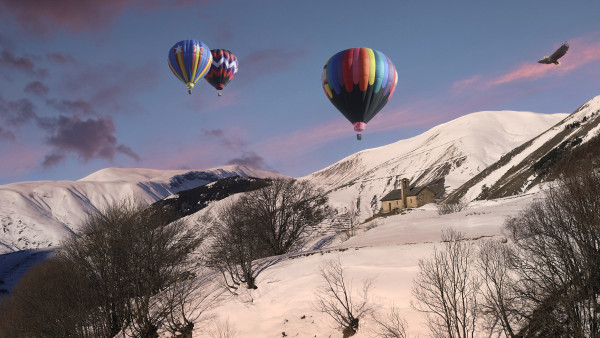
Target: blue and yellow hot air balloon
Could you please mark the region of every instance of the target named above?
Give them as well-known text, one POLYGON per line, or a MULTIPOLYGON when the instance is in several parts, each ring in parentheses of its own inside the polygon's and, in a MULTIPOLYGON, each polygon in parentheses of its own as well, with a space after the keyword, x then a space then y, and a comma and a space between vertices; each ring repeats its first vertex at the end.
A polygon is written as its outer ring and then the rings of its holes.
POLYGON ((181 81, 186 84, 186 86, 190 94, 196 82, 203 77, 207 73, 211 66, 212 60, 212 55, 209 47, 201 41, 193 40, 182 40, 174 45, 169 51, 168 60, 169 66, 171 70, 177 77, 181 81))
POLYGON ((331 57, 323 67, 322 82, 323 88, 327 97, 336 108, 352 123, 357 134, 357 140, 361 139, 360 132, 364 131, 366 125, 387 103, 394 91, 398 80, 397 74, 394 64, 381 52, 368 48, 352 48, 340 52, 331 57))

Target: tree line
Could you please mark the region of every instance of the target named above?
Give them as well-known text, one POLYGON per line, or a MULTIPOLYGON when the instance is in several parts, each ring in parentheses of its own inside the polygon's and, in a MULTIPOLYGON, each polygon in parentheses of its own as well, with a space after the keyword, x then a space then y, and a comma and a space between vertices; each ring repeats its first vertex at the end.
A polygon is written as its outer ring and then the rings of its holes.
POLYGON ((507 218, 503 229, 508 238, 504 241, 490 239, 482 240, 478 246, 458 232, 448 230, 443 233, 441 247, 436 247, 432 257, 420 261, 418 274, 413 285, 413 308, 424 313, 430 330, 434 336, 455 337, 473 337, 484 332, 489 335, 511 337, 596 337, 600 335, 600 174, 597 169, 597 158, 573 163, 564 166, 561 174, 542 199, 537 200, 520 212, 518 216, 507 218))
POLYGON ((163 205, 149 206, 127 201, 117 203, 89 215, 77 234, 64 241, 49 260, 32 268, 15 287, 11 295, 0 304, 0 337, 112 337, 116 336, 157 337, 163 332, 178 337, 192 337, 195 324, 207 318, 206 311, 219 302, 223 294, 223 283, 232 293, 241 286, 252 289, 257 288, 256 278, 270 257, 299 250, 310 237, 316 226, 329 215, 328 201, 322 191, 304 181, 273 179, 266 187, 248 192, 223 205, 215 216, 203 218, 207 231, 195 226, 191 226, 174 214, 175 210, 163 205))
MULTIPOLYGON (((221 203, 214 214, 201 219, 207 231, 174 219, 168 207, 150 207, 127 202, 118 203, 90 215, 77 235, 65 241, 50 260, 33 268, 0 305, 0 336, 21 337, 111 337, 118 336, 155 337, 165 332, 177 337, 191 337, 198 323, 210 318, 206 311, 215 306, 227 290, 234 294, 242 290, 258 288, 257 276, 288 253, 302 250, 320 224, 332 215, 325 193, 305 181, 273 180, 268 186, 235 196, 221 203)), ((444 337, 473 337, 481 334, 511 337, 591 337, 600 335, 600 174, 596 168, 599 161, 593 160, 569 164, 543 198, 535 201, 515 217, 507 218, 503 229, 508 240, 485 239, 475 242, 452 230, 443 231, 441 245, 435 248, 432 257, 419 261, 419 270, 412 287, 414 310, 424 312, 431 334, 444 337)), ((367 295, 374 284, 367 279, 357 293, 348 283, 341 262, 327 262, 320 271, 323 283, 315 293, 317 310, 331 317, 346 338, 356 334, 363 319, 370 317, 379 329, 376 337, 406 337, 406 324, 394 305, 387 314, 377 314, 367 295)))

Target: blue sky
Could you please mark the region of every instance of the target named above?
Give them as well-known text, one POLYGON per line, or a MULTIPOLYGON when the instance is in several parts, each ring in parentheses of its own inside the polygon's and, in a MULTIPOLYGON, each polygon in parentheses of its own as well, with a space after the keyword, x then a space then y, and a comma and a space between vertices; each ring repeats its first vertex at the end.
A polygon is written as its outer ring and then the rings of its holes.
POLYGON ((596 0, 572 1, 391 1, 181 0, 56 0, 1 0, 0 11, 0 184, 36 180, 76 180, 105 167, 133 167, 163 169, 204 169, 238 162, 298 177, 319 170, 355 152, 412 137, 436 125, 473 112, 487 110, 520 110, 544 113, 570 113, 600 92, 600 2, 596 0), (322 66, 337 51, 354 47, 369 47, 385 53, 396 65, 399 85, 385 108, 368 124, 361 142, 356 141, 352 126, 328 101, 321 86, 322 66), (166 55, 173 44, 184 39, 197 39, 214 48, 229 49, 239 57, 239 72, 220 97, 206 81, 199 81, 191 96, 169 69, 166 55), (572 46, 560 66, 536 64, 537 59, 550 54, 565 40, 572 46))

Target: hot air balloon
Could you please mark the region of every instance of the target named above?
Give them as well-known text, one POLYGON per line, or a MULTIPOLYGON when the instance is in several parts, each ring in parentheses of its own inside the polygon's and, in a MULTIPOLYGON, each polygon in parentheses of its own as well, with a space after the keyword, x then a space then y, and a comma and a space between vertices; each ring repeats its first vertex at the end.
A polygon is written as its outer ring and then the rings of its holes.
POLYGON ((212 61, 212 55, 208 46, 201 41, 193 40, 182 40, 174 45, 169 52, 168 61, 171 71, 184 83, 185 83, 190 94, 196 82, 206 74, 210 68, 212 61))
POLYGON ((223 90, 228 83, 234 78, 238 70, 238 61, 236 56, 231 51, 223 49, 214 49, 211 51, 213 59, 211 67, 205 78, 209 83, 219 91, 217 95, 222 96, 221 90, 223 90))
POLYGON ((368 48, 352 48, 340 52, 331 57, 323 67, 322 83, 326 96, 337 109, 353 124, 358 140, 362 138, 361 133, 365 128, 366 124, 385 106, 395 89, 397 82, 397 73, 395 67, 388 57, 379 51, 368 48))

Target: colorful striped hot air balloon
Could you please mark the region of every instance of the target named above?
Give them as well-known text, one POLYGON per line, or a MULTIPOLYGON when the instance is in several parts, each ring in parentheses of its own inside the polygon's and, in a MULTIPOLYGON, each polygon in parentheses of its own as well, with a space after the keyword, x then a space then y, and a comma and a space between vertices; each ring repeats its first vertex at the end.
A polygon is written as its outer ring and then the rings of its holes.
POLYGON ((211 67, 205 78, 209 83, 219 91, 217 95, 222 96, 221 90, 223 90, 228 83, 233 79, 238 71, 238 61, 236 56, 231 51, 223 49, 214 49, 211 51, 213 59, 211 67))
POLYGON ((398 80, 397 74, 394 64, 381 52, 368 48, 352 48, 340 52, 331 57, 323 67, 322 82, 323 88, 327 97, 336 108, 352 123, 357 134, 357 140, 361 139, 360 132, 364 131, 366 125, 387 103, 394 91, 398 80))
POLYGON ((168 61, 171 71, 177 76, 179 80, 186 84, 186 86, 190 94, 196 82, 206 74, 210 68, 212 61, 212 55, 208 46, 201 41, 193 40, 182 40, 174 45, 169 52, 168 61))

